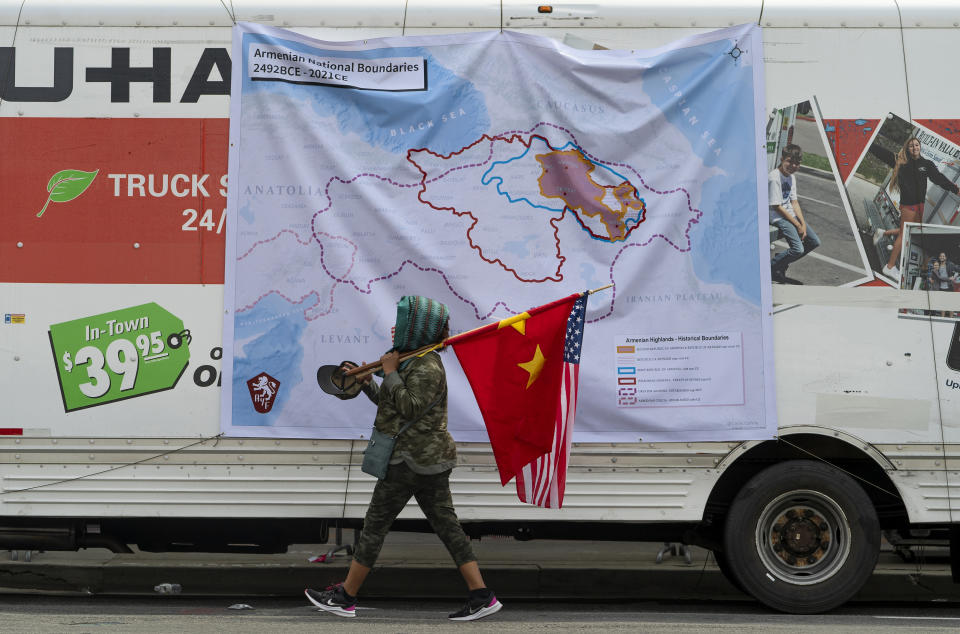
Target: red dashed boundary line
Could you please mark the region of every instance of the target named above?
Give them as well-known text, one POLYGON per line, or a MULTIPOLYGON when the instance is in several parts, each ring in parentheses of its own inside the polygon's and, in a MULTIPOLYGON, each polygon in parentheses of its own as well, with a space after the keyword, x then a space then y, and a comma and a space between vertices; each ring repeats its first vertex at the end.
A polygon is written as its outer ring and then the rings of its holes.
MULTIPOLYGON (((427 186, 459 170, 481 167, 492 161, 494 143, 501 140, 510 143, 517 141, 529 149, 534 138, 540 138, 550 149, 555 149, 544 136, 533 133, 543 127, 556 129, 568 135, 583 154, 597 163, 623 168, 634 174, 646 190, 659 195, 666 195, 682 192, 686 198, 688 210, 694 217, 688 223, 684 234, 687 239, 687 247, 681 247, 662 234, 654 234, 646 242, 625 244, 617 253, 609 269, 610 282, 614 282, 613 273, 616 263, 627 248, 646 246, 659 237, 681 252, 690 252, 689 235, 692 225, 699 222, 702 212, 693 207, 689 193, 682 187, 666 190, 652 188, 633 167, 625 163, 605 162, 584 150, 574 133, 565 127, 547 122, 540 122, 528 130, 512 130, 495 136, 483 135, 475 142, 447 155, 436 153, 426 148, 408 150, 406 159, 422 175, 417 183, 401 183, 375 173, 364 172, 348 179, 332 176, 325 186, 326 206, 314 213, 311 222, 311 237, 320 247, 320 266, 334 282, 330 290, 327 311, 312 315, 306 314, 320 303, 318 291, 311 291, 296 302, 276 290, 267 291, 251 304, 236 310, 237 314, 249 310, 269 295, 276 294, 292 304, 300 303, 311 295, 317 295, 317 302, 304 310, 306 320, 313 320, 332 312, 334 290, 341 284, 347 285, 364 294, 371 294, 374 283, 390 279, 398 275, 409 265, 423 272, 434 272, 440 275, 448 289, 453 295, 472 308, 477 319, 484 320, 492 316, 500 306, 511 312, 517 311, 499 299, 486 314, 482 314, 477 305, 456 291, 444 271, 434 267, 425 267, 407 258, 394 272, 371 279, 364 289, 351 280, 335 274, 327 268, 323 243, 320 237, 345 241, 354 248, 346 275, 350 274, 355 264, 358 248, 355 242, 343 237, 331 235, 316 228, 317 219, 334 205, 328 189, 335 183, 351 184, 362 178, 373 178, 399 188, 418 188, 418 201, 438 211, 448 211, 459 217, 467 216, 473 220, 466 234, 470 248, 475 250, 483 261, 499 266, 523 283, 559 282, 563 280, 561 269, 567 258, 560 251, 559 226, 569 208, 565 207, 559 218, 551 219, 559 264, 552 276, 536 279, 524 279, 498 258, 491 259, 484 256, 482 249, 472 241, 471 232, 479 220, 470 212, 459 212, 453 207, 439 207, 423 198, 427 186), (423 152, 443 160, 459 155, 483 142, 489 143, 487 158, 482 161, 453 167, 432 178, 428 178, 427 174, 413 158, 413 154, 423 152)), ((312 241, 302 239, 298 233, 284 228, 272 237, 255 243, 236 260, 243 260, 259 247, 277 240, 285 233, 292 234, 300 245, 308 246, 312 241)), ((615 286, 608 312, 589 321, 598 321, 612 314, 616 298, 615 286)), ((642 219, 630 231, 642 224, 642 219)))
MULTIPOLYGON (((317 297, 317 302, 319 302, 319 293, 316 291, 311 291, 301 296, 299 300, 295 300, 285 295, 277 290, 270 290, 260 296, 250 304, 241 308, 239 308, 234 312, 239 313, 244 312, 253 308, 262 300, 271 295, 277 295, 291 304, 296 305, 301 303, 307 298, 313 295, 317 297)), ((317 304, 315 303, 303 310, 308 310, 317 304)))
POLYGON ((283 229, 273 236, 269 238, 255 242, 250 247, 245 253, 237 257, 237 261, 243 260, 257 248, 262 245, 270 243, 278 239, 284 234, 291 234, 298 242, 304 246, 308 246, 312 243, 308 240, 302 240, 297 232, 287 229, 283 229))

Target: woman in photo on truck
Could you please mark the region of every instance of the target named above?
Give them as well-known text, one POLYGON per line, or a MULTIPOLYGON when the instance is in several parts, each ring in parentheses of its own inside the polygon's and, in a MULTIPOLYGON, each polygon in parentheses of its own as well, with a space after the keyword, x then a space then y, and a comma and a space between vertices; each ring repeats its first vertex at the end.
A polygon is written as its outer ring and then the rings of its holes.
POLYGON ((921 145, 916 136, 910 136, 896 155, 875 143, 868 150, 879 159, 893 168, 889 186, 891 192, 899 192, 900 228, 885 231, 879 228, 875 232, 874 240, 875 244, 885 235, 897 235, 887 263, 883 268, 882 273, 894 279, 899 279, 900 272, 897 266, 902 247, 903 228, 906 222, 918 223, 923 221, 923 211, 928 179, 944 189, 960 195, 960 188, 937 170, 933 162, 921 156, 921 145))

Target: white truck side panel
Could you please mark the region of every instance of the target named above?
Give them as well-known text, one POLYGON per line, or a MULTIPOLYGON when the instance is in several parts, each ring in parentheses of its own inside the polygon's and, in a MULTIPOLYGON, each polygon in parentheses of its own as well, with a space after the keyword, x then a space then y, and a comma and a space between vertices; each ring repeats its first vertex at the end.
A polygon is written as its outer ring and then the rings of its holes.
MULTIPOLYGON (((102 407, 78 410, 65 417, 58 393, 41 397, 35 387, 40 384, 56 383, 55 368, 49 354, 50 342, 43 324, 27 322, 16 336, 10 336, 9 327, 0 347, 19 358, 3 375, 4 388, 16 395, 4 409, 4 427, 25 427, 25 434, 52 437, 163 437, 184 439, 210 437, 219 433, 219 391, 215 384, 203 388, 194 381, 194 373, 202 371, 201 383, 220 371, 220 361, 210 357, 210 351, 220 345, 219 330, 223 298, 222 285, 126 285, 120 290, 111 284, 113 293, 121 292, 126 306, 154 302, 164 306, 177 306, 178 315, 190 326, 193 336, 191 347, 197 351, 172 393, 177 395, 162 405, 149 398, 136 398, 116 403, 117 411, 106 413, 102 407), (36 354, 46 348, 47 355, 36 354)), ((105 292, 99 285, 73 284, 34 285, 26 284, 0 284, 0 294, 12 305, 21 307, 28 316, 49 313, 51 296, 58 302, 76 308, 76 315, 95 314, 102 311, 105 292)))
MULTIPOLYGON (((223 289, 220 284, 0 284, 0 312, 27 313, 25 325, 0 327, 0 382, 6 402, 0 427, 23 427, 23 438, 0 437, 0 515, 156 517, 362 517, 374 482, 357 467, 363 442, 219 439, 169 453, 218 433, 219 390, 198 385, 191 376, 202 364, 220 370, 208 353, 219 344, 223 289), (47 331, 50 324, 110 309, 120 296, 123 306, 155 300, 191 324, 196 353, 170 398, 139 398, 64 415, 56 384, 47 331)), ((683 3, 619 0, 592 5, 555 5, 553 14, 539 14, 533 3, 485 0, 464 5, 428 0, 328 3, 232 1, 236 19, 290 28, 318 39, 336 40, 508 28, 562 40, 566 34, 611 48, 653 48, 693 33, 758 19, 762 6, 769 106, 791 105, 816 95, 825 118, 882 118, 888 111, 915 118, 955 118, 960 90, 940 59, 959 44, 956 11, 948 5, 900 2, 905 32, 894 1, 874 3, 782 0, 683 3)), ((960 469, 959 399, 943 389, 945 345, 953 324, 898 320, 892 307, 837 307, 826 302, 779 312, 775 317, 778 412, 783 427, 797 426, 878 448, 914 522, 950 521, 950 508, 960 508, 958 487, 947 488, 947 468, 960 469)), ((0 0, 0 46, 15 46, 17 86, 51 86, 54 82, 54 47, 73 48, 73 92, 61 102, 0 102, 0 118, 225 119, 230 97, 206 94, 193 104, 180 101, 205 48, 230 49, 231 17, 221 2, 176 0, 157 6, 106 0, 78 3, 49 0, 0 0), (86 69, 109 66, 114 47, 130 47, 131 66, 151 66, 153 47, 171 47, 171 101, 156 104, 149 83, 133 83, 128 102, 111 103, 109 83, 86 81, 86 69)), ((453 484, 460 516, 469 521, 492 519, 650 521, 696 521, 717 478, 747 447, 726 442, 575 446, 563 511, 546 511, 518 504, 511 484, 501 489, 487 445, 462 445, 453 484)), ((117 201, 135 210, 137 200, 117 201)))

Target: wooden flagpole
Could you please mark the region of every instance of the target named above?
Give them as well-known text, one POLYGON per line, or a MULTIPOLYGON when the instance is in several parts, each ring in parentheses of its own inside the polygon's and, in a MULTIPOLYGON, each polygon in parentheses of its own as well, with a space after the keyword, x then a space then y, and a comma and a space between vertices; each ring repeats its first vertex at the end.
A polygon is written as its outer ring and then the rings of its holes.
MULTIPOLYGON (((475 332, 504 320, 498 320, 449 337, 442 342, 428 345, 415 350, 402 353, 399 357, 399 363, 412 358, 421 356, 431 351, 445 347, 448 341, 454 338, 475 332)), ((350 376, 361 378, 380 369, 382 364, 379 360, 374 362, 361 365, 344 372, 344 376, 350 376)), ((589 295, 611 288, 614 284, 610 284, 585 292, 589 295)))

